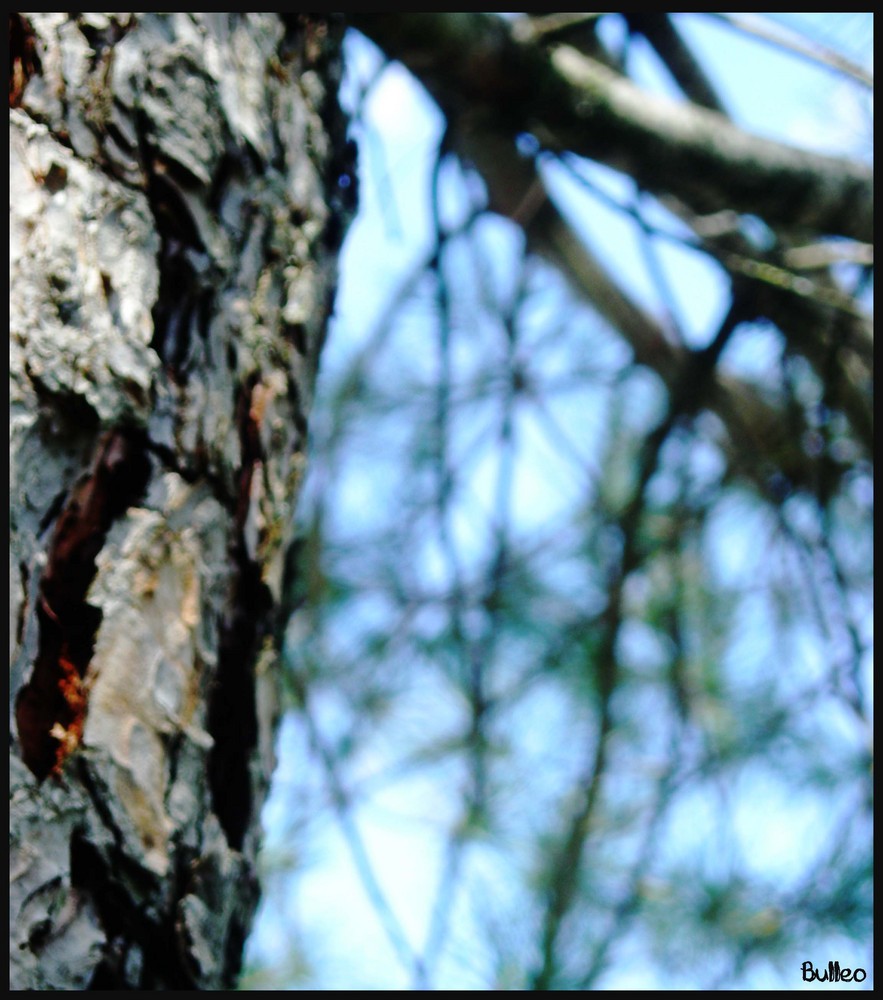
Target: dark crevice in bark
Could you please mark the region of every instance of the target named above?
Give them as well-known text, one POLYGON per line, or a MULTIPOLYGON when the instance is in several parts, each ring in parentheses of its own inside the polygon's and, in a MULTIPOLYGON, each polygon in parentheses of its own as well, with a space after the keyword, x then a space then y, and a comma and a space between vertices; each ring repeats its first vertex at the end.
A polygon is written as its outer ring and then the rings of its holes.
POLYGON ((245 538, 245 529, 251 497, 253 475, 259 474, 262 457, 258 419, 252 410, 252 392, 258 376, 252 376, 242 387, 238 408, 238 418, 242 457, 238 477, 238 491, 231 556, 235 567, 229 610, 220 627, 218 665, 209 699, 207 728, 214 741, 209 757, 208 770, 212 807, 232 848, 240 850, 251 822, 253 799, 250 762, 258 737, 254 668, 263 639, 271 630, 272 597, 261 577, 261 566, 249 556, 245 538))
POLYGON ((19 573, 23 597, 17 615, 15 631, 15 638, 16 644, 20 646, 23 640, 25 624, 29 602, 28 598, 29 578, 29 573, 27 565, 23 561, 19 563, 19 573))
MULTIPOLYGON (((27 940, 27 947, 38 956, 51 941, 54 924, 51 918, 47 917, 38 921, 30 928, 27 940)), ((64 891, 63 880, 61 876, 56 876, 48 881, 41 888, 41 893, 48 897, 55 893, 64 891)))
POLYGON ((296 323, 292 324, 284 324, 282 328, 282 333, 286 340, 291 342, 300 355, 306 357, 308 352, 308 348, 307 331, 305 323, 296 323))
POLYGON ((37 53, 34 33, 28 21, 19 13, 9 13, 9 108, 20 107, 26 85, 31 77, 41 72, 41 63, 37 53))
MULTIPOLYGON (((84 831, 74 831, 70 846, 70 866, 72 886, 91 901, 106 937, 103 956, 94 969, 88 987, 93 990, 128 989, 199 989, 198 981, 187 967, 177 940, 177 927, 170 914, 157 911, 145 902, 155 896, 155 887, 147 874, 130 860, 119 845, 104 853, 92 843, 84 831)), ((94 802, 101 798, 96 789, 91 797, 94 802)))
MULTIPOLYGON (((90 989, 196 989, 204 987, 199 978, 200 970, 193 967, 184 938, 184 932, 176 914, 181 899, 193 890, 200 871, 194 851, 176 839, 173 870, 166 877, 160 901, 156 876, 132 860, 126 849, 126 836, 117 824, 107 803, 112 793, 85 759, 81 759, 78 775, 101 823, 111 836, 112 844, 100 849, 85 831, 75 830, 71 840, 71 882, 77 891, 91 900, 106 938, 103 956, 94 971, 89 985, 90 989)), ((223 982, 233 984, 235 974, 223 982)))
POLYGON ((196 272, 188 256, 186 246, 174 237, 164 235, 158 260, 160 281, 159 292, 153 311, 154 334, 150 345, 165 363, 172 376, 178 381, 183 381, 192 325, 198 297, 198 284, 196 272))
POLYGON ((61 490, 55 497, 40 520, 38 528, 39 535, 41 538, 48 528, 55 522, 61 511, 67 498, 67 491, 61 490))
POLYGON ((93 71, 105 55, 113 52, 114 48, 137 24, 137 16, 130 14, 124 14, 120 16, 125 20, 118 20, 116 16, 111 15, 105 28, 99 28, 94 25, 78 19, 76 23, 78 29, 88 42, 91 51, 89 55, 90 67, 93 71))
POLYGON ((253 792, 249 763, 257 743, 258 728, 256 709, 254 668, 261 640, 267 629, 266 622, 271 600, 267 589, 260 577, 260 566, 247 558, 239 544, 235 556, 237 567, 233 588, 232 607, 221 627, 217 670, 209 700, 208 730, 214 741, 209 757, 208 768, 212 807, 232 849, 241 850, 252 816, 253 792))
POLYGON ((192 485, 204 481, 210 488, 213 496, 230 514, 236 509, 236 500, 230 496, 230 491, 220 476, 209 468, 203 456, 198 453, 193 456, 195 464, 191 466, 183 463, 182 456, 166 445, 147 439, 145 443, 146 450, 157 458, 165 468, 180 476, 186 482, 192 485))
POLYGON ((80 740, 86 713, 86 691, 83 681, 93 653, 95 637, 102 618, 100 610, 85 600, 96 571, 96 560, 113 522, 142 497, 150 475, 150 462, 145 449, 143 432, 133 428, 120 428, 108 432, 100 439, 91 471, 72 488, 59 516, 49 548, 47 565, 38 586, 37 613, 39 625, 39 646, 30 681, 20 690, 16 702, 16 723, 23 761, 40 781, 59 768, 80 740))
POLYGON ((152 313, 154 332, 150 345, 163 361, 170 375, 179 383, 185 382, 188 350, 194 320, 201 322, 211 313, 211 290, 199 273, 198 259, 207 252, 197 224, 188 206, 185 191, 195 183, 193 177, 176 163, 164 157, 154 145, 151 118, 138 105, 135 109, 135 122, 138 140, 138 153, 146 180, 147 196, 160 241, 158 256, 159 286, 157 298, 152 313))
MULTIPOLYGON (((227 151, 220 157, 212 179, 211 186, 206 201, 207 206, 213 213, 219 213, 226 193, 231 180, 238 179, 241 171, 240 158, 229 151, 227 151)), ((258 173, 262 172, 259 168, 258 173)))
POLYGON ((220 874, 214 861, 203 856, 179 866, 176 871, 178 888, 177 901, 178 947, 193 977, 204 989, 208 983, 229 987, 236 983, 242 966, 244 942, 260 895, 259 883, 252 865, 240 865, 236 871, 236 898, 234 907, 230 907, 231 897, 224 876, 220 874), (192 898, 199 899, 211 913, 226 913, 223 939, 218 939, 217 952, 212 954, 209 960, 214 967, 210 970, 201 968, 199 962, 204 950, 192 937, 192 923, 187 920, 185 911, 192 898))
POLYGON ((204 331, 206 319, 212 313, 213 293, 200 274, 199 259, 206 249, 179 185, 164 166, 152 160, 147 163, 149 199, 161 243, 158 256, 159 290, 153 310, 154 334, 150 345, 165 363, 171 375, 178 381, 185 381, 190 340, 194 327, 204 331))
POLYGON ((165 238, 173 238, 189 249, 203 254, 206 249, 199 232, 199 227, 187 203, 186 190, 199 182, 194 180, 188 171, 182 169, 171 160, 161 160, 154 155, 150 172, 150 199, 160 235, 165 238))
MULTIPOLYGON (((230 923, 224 949, 225 967, 231 971, 235 982, 238 977, 242 966, 245 943, 250 930, 241 920, 233 919, 230 923)), ((254 894, 256 902, 258 895, 258 889, 256 885, 254 894)))
POLYGON ((95 813, 103 826, 111 835, 113 842, 114 850, 123 851, 125 844, 125 836, 115 820, 109 804, 110 798, 110 793, 106 784, 89 768, 87 759, 82 757, 78 759, 77 776, 81 785, 88 795, 95 813))
POLYGON ((40 411, 48 417, 51 426, 46 430, 49 438, 61 437, 55 428, 59 427, 63 428, 64 443, 63 447, 67 447, 67 441, 71 438, 87 437, 92 440, 99 434, 99 417, 96 411, 86 398, 69 389, 48 384, 41 375, 33 370, 27 359, 24 364, 24 372, 40 399, 40 411))

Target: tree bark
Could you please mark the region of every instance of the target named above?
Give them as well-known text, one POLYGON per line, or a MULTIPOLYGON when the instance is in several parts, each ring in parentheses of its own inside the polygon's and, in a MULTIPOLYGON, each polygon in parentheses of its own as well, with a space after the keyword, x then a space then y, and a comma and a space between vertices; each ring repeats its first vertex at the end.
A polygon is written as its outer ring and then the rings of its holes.
POLYGON ((34 14, 10 17, 11 310, 10 549, 11 989, 222 989, 234 986, 258 893, 255 869, 260 813, 273 763, 277 660, 289 581, 286 569, 313 385, 334 286, 336 256, 355 190, 337 97, 342 25, 334 16, 254 14, 34 14))

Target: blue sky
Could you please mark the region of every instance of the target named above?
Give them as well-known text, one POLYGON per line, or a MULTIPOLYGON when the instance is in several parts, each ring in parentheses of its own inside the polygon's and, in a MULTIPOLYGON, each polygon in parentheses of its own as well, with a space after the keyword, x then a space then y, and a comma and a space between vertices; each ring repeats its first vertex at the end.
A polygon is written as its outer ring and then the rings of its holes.
MULTIPOLYGON (((336 313, 323 361, 319 392, 373 334, 395 288, 430 251, 435 239, 429 196, 431 174, 444 123, 437 109, 403 68, 389 66, 364 104, 360 141, 360 211, 344 247, 336 313)), ((398 960, 359 875, 345 831, 329 814, 298 840, 300 872, 290 882, 290 890, 263 909, 250 944, 251 955, 269 962, 284 962, 295 926, 302 946, 321 971, 323 989, 413 988, 412 978, 398 960)), ((782 53, 699 16, 677 15, 677 22, 724 95, 736 121, 754 131, 822 151, 864 155, 870 150, 866 109, 856 90, 802 59, 782 53)), ((428 934, 431 906, 441 874, 443 840, 436 829, 455 816, 455 804, 444 799, 432 773, 416 776, 373 797, 369 808, 354 813, 377 880, 413 949, 421 950, 428 934)), ((588 243, 604 232, 606 261, 646 306, 658 313, 664 306, 632 224, 552 164, 546 172, 554 198, 573 216, 588 243)), ((758 776, 756 789, 748 789, 740 836, 743 847, 774 875, 783 873, 795 844, 823 820, 810 803, 765 786, 768 777, 758 776), (759 831, 749 800, 766 794, 771 805, 768 825, 759 831), (787 825, 787 833, 776 840, 769 832, 787 825)), ((702 344, 727 306, 728 284, 712 263, 688 250, 660 244, 657 260, 670 290, 677 319, 689 343, 702 344)), ((303 763, 312 754, 302 727, 288 719, 279 733, 279 768, 264 818, 269 848, 283 850, 290 797, 304 787, 303 763)), ((457 903, 456 959, 440 964, 437 988, 479 988, 494 977, 471 925, 478 915, 457 903)), ((520 490, 524 518, 534 509, 549 511, 554 497, 576 496, 582 487, 566 466, 540 445, 537 431, 533 461, 542 472, 520 490)), ((727 363, 748 374, 763 374, 775 352, 775 339, 761 330, 743 332, 728 351, 727 363)), ((871 59, 861 25, 823 20, 831 15, 773 15, 823 37, 833 26, 855 59, 871 59)), ((725 570, 741 577, 752 570, 743 557, 754 525, 742 513, 732 522, 718 558, 725 570), (743 537, 732 526, 741 522, 743 537)), ((473 878, 517 907, 519 901, 492 852, 472 853, 473 878)), ((372 77, 379 63, 377 51, 357 36, 346 45, 351 69, 346 93, 372 77)), ((372 481, 370 468, 339 494, 345 518, 371 517, 363 498, 372 481)), ((655 988, 653 968, 638 961, 604 984, 612 988, 655 988)), ((508 222, 487 222, 482 237, 503 259, 521 237, 508 222)), ((592 182, 609 198, 626 203, 633 196, 628 183, 603 168, 589 169, 592 182)), ((674 89, 652 58, 638 59, 640 83, 666 93, 674 89)), ((453 182, 446 187, 445 218, 451 225, 468 213, 468 199, 453 182)), ((476 502, 491 502, 495 466, 476 466, 476 502)), ((553 699, 536 709, 546 729, 567 725, 566 712, 553 699)), ((374 753, 359 764, 367 774, 394 758, 395 748, 377 740, 374 753)), ((439 723, 422 717, 425 702, 409 706, 412 728, 439 723)), ((334 700, 321 707, 320 722, 334 731, 334 700)), ((564 401, 557 415, 566 426, 576 403, 564 401)), ((701 831, 703 805, 685 821, 701 831)), ((770 651, 758 647, 743 654, 758 661, 770 651)), ((402 357, 404 365, 420 364, 420 351, 402 357)), ((788 987, 774 978, 752 986, 788 987)), ((763 629, 754 629, 754 643, 763 645, 763 629)), ((837 953, 842 962, 849 957, 844 944, 837 953)), ((856 965, 867 956, 855 953, 856 965)))

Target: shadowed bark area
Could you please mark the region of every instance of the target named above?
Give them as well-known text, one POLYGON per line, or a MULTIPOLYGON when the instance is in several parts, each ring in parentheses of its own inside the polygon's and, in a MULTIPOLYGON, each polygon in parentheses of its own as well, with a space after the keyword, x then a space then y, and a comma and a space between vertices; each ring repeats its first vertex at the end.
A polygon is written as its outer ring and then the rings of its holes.
POLYGON ((335 283, 336 255, 349 215, 337 180, 348 153, 336 96, 342 23, 322 15, 226 14, 37 14, 10 20, 11 264, 11 597, 16 626, 11 643, 11 982, 14 989, 222 989, 234 987, 258 895, 255 865, 261 806, 272 772, 280 625, 287 617, 283 576, 300 480, 314 378, 335 283))

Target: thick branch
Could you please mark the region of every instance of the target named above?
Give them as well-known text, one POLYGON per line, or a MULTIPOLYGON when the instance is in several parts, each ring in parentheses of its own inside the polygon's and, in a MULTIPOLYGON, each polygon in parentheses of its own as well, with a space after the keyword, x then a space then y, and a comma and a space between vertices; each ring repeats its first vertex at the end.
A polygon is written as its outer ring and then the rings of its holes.
MULTIPOLYGON (((581 239, 551 201, 533 162, 520 157, 511 143, 481 128, 461 134, 460 152, 477 166, 488 187, 491 208, 521 224, 530 249, 557 267, 576 294, 586 299, 629 344, 636 362, 655 371, 670 392, 676 388, 690 362, 689 351, 672 342, 656 319, 634 302, 601 261, 581 239)), ((717 370, 709 373, 704 402, 723 423, 727 434, 721 444, 737 472, 764 486, 772 473, 779 473, 796 486, 807 488, 815 482, 814 464, 801 447, 800 434, 753 384, 717 370)))
POLYGON ((652 95, 595 61, 568 47, 560 47, 551 58, 557 70, 575 88, 575 111, 588 138, 567 147, 628 173, 645 189, 655 194, 672 193, 704 213, 727 207, 764 218, 774 228, 803 228, 823 233, 834 233, 868 242, 872 237, 873 194, 871 168, 853 161, 810 153, 746 133, 714 112, 652 95))
POLYGON ((568 45, 558 46, 548 55, 531 41, 516 42, 504 20, 487 14, 355 14, 352 23, 371 37, 390 57, 401 61, 419 78, 452 123, 469 106, 492 114, 498 130, 512 137, 524 132, 534 133, 548 149, 573 151, 630 174, 644 189, 657 194, 674 194, 701 215, 726 207, 763 217, 773 227, 799 228, 871 241, 873 200, 871 168, 847 159, 817 155, 748 134, 712 111, 651 95, 618 74, 568 45))
POLYGON ((664 12, 649 11, 640 13, 630 13, 626 15, 630 29, 643 35, 663 61, 686 96, 695 104, 726 115, 726 108, 689 47, 683 41, 670 19, 670 15, 664 12))
MULTIPOLYGON (((686 350, 671 341, 657 320, 635 303, 552 204, 534 163, 518 154, 513 138, 538 115, 548 113, 548 122, 535 124, 534 131, 558 131, 570 99, 537 46, 513 41, 504 22, 481 15, 372 15, 356 21, 394 56, 403 60, 435 96, 448 118, 451 142, 461 156, 476 166, 487 184, 491 209, 516 221, 524 230, 531 250, 547 258, 629 343, 636 362, 655 371, 671 391, 689 361, 686 350)), ((606 161, 616 160, 648 188, 659 191, 668 178, 686 202, 720 210, 738 205, 737 187, 759 215, 774 198, 773 183, 794 189, 793 170, 805 165, 805 192, 829 185, 832 191, 846 176, 864 169, 839 160, 817 157, 748 136, 711 111, 663 102, 647 111, 648 97, 623 78, 573 50, 558 48, 558 58, 577 70, 586 68, 607 96, 600 117, 612 117, 609 134, 622 144, 622 153, 612 145, 606 161), (647 136, 654 130, 668 152, 640 157, 632 145, 642 129, 647 136), (697 165, 705 135, 713 157, 719 155, 726 161, 723 173, 697 165), (686 134, 671 142, 665 133, 668 127, 686 134), (761 185, 756 195, 748 195, 753 183, 761 185)), ((751 296, 759 312, 775 321, 791 344, 819 370, 837 369, 836 391, 828 402, 845 410, 866 447, 873 436, 868 393, 869 367, 864 346, 869 340, 861 318, 796 289, 767 288, 768 282, 723 258, 721 262, 741 281, 757 288, 751 296), (851 331, 840 351, 832 353, 831 337, 847 328, 851 331)), ((753 385, 715 371, 704 398, 728 430, 724 446, 740 472, 764 484, 772 472, 782 473, 794 486, 809 487, 819 474, 800 444, 801 433, 753 385), (751 441, 751 469, 736 460, 746 441, 751 441)), ((770 212, 796 226, 802 209, 773 207, 770 212)), ((592 129, 584 143, 601 143, 592 129)), ((802 222, 817 211, 807 206, 802 222)))

